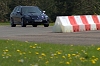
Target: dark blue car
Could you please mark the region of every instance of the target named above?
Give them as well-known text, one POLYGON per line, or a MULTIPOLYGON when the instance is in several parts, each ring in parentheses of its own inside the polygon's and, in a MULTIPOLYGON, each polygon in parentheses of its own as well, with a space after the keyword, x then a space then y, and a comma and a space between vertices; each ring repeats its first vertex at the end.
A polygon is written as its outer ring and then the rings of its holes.
POLYGON ((33 27, 37 27, 37 25, 44 25, 44 27, 48 27, 49 25, 49 18, 45 13, 45 11, 43 11, 36 6, 16 6, 13 11, 12 11, 10 15, 10 19, 11 27, 16 27, 16 25, 21 25, 22 27, 26 27, 26 25, 32 25, 33 27))

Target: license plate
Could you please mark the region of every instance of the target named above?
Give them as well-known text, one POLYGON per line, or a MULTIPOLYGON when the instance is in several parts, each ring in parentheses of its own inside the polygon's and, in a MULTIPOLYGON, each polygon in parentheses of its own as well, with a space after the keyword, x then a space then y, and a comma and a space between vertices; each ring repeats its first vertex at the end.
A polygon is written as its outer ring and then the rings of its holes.
POLYGON ((42 22, 42 20, 35 20, 35 22, 42 22))

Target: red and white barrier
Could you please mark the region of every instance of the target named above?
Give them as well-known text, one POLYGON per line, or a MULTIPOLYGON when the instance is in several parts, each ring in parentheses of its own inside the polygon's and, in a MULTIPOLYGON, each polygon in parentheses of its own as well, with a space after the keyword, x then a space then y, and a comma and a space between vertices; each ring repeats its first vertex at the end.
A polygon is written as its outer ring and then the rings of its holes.
POLYGON ((53 27, 53 32, 76 32, 83 31, 96 30, 100 30, 100 15, 82 15, 80 16, 57 16, 55 23, 55 25, 53 27))

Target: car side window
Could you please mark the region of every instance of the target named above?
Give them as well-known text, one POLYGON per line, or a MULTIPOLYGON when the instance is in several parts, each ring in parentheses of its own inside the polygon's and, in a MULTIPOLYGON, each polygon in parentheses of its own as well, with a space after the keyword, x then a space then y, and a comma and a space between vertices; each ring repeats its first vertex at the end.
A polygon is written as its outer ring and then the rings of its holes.
POLYGON ((19 8, 16 10, 21 12, 21 7, 17 7, 19 8))
POLYGON ((14 12, 18 11, 17 10, 17 7, 15 7, 13 11, 14 12))

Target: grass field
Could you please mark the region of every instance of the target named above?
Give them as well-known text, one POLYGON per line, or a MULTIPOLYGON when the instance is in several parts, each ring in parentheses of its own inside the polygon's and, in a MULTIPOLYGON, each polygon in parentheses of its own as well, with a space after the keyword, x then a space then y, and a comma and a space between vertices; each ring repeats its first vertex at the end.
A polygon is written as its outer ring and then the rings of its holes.
POLYGON ((10 25, 10 23, 8 22, 4 22, 6 23, 1 22, 0 25, 10 25))
POLYGON ((37 43, 31 42, 26 41, 24 42, 9 40, 0 40, 0 66, 99 66, 100 64, 100 46, 98 45, 81 46, 82 45, 71 45, 73 44, 69 45, 59 44, 41 43, 37 43))

